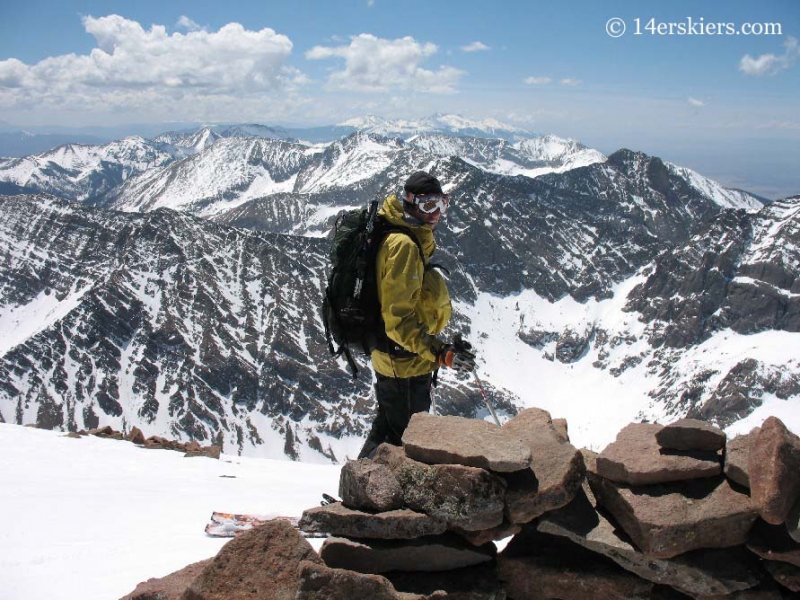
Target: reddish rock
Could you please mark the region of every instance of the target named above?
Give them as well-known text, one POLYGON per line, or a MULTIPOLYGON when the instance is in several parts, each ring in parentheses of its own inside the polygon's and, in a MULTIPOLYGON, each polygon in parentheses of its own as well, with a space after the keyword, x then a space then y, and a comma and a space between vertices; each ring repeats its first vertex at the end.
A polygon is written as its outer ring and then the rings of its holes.
POLYGON ((494 543, 479 547, 472 546, 454 534, 447 534, 411 540, 400 541, 380 540, 350 540, 345 538, 331 537, 327 538, 321 547, 320 556, 327 566, 334 568, 347 569, 363 573, 379 574, 394 571, 444 571, 482 564, 491 561, 497 552, 494 543))
POLYGON ((339 494, 344 505, 352 509, 362 509, 378 511, 389 511, 401 508, 403 504, 403 492, 396 478, 388 467, 368 459, 363 459, 354 461, 348 461, 342 468, 340 473, 339 494))
POLYGON ((521 525, 504 522, 500 525, 493 528, 480 531, 467 531, 456 529, 452 530, 460 535, 470 543, 475 546, 481 546, 489 542, 505 539, 519 533, 522 529, 521 525))
POLYGON ((763 559, 784 562, 800 567, 800 545, 789 534, 783 525, 771 525, 763 521, 759 520, 753 528, 747 542, 747 548, 763 559))
POLYGON ((120 600, 181 600, 186 590, 192 582, 214 559, 210 558, 190 565, 178 571, 161 578, 153 578, 137 585, 134 591, 125 596, 120 600))
POLYGON ((653 584, 626 571, 608 559, 578 546, 562 538, 543 534, 527 528, 522 534, 516 535, 497 559, 497 574, 506 584, 509 598, 516 600, 649 600, 653 584))
POLYGON ((300 563, 300 584, 297 596, 286 600, 356 600, 360 599, 381 600, 424 600, 421 596, 401 595, 397 593, 392 584, 389 580, 379 575, 364 574, 353 571, 341 569, 333 569, 323 565, 307 561, 300 563))
POLYGON ((512 472, 528 468, 531 461, 531 451, 516 439, 505 434, 504 430, 495 424, 486 421, 453 416, 434 416, 427 413, 416 413, 412 417, 402 439, 405 452, 408 457, 426 464, 455 464, 480 468, 496 472, 512 472))
POLYGON ((63 436, 62 437, 73 439, 80 439, 84 436, 76 432, 69 432, 63 436))
POLYGON ((656 584, 667 585, 693 597, 729 594, 753 587, 760 581, 762 574, 757 558, 751 553, 740 547, 725 549, 700 549, 669 559, 654 558, 647 556, 633 547, 624 533, 597 510, 587 485, 569 505, 559 510, 548 513, 536 522, 536 529, 543 533, 563 537, 587 549, 609 558, 625 569, 656 584))
POLYGON ((749 433, 751 434, 739 436, 727 442, 725 453, 724 473, 731 481, 748 488, 750 487, 749 464, 749 458, 751 438, 753 432, 749 433))
POLYGON ((774 580, 784 587, 794 592, 800 592, 800 568, 790 564, 782 562, 764 561, 764 565, 767 570, 774 580))
POLYGON ((496 527, 503 522, 504 497, 506 484, 500 477, 482 469, 458 465, 428 465, 408 458, 401 448, 383 443, 376 451, 374 461, 386 465, 396 477, 403 491, 404 504, 410 509, 424 513, 445 522, 450 526, 468 531, 477 531, 496 527))
POLYGON ((182 600, 251 600, 255 598, 262 600, 285 600, 295 598, 299 588, 300 580, 299 566, 302 561, 321 563, 321 559, 310 545, 289 522, 273 520, 241 534, 225 545, 188 588, 182 600))
POLYGON ((692 550, 704 548, 724 548, 744 544, 757 514, 748 496, 733 489, 724 477, 650 486, 629 487, 591 474, 589 480, 598 505, 606 509, 645 555, 660 558, 671 558, 692 550))
POLYGON ((597 459, 596 468, 599 475, 617 482, 633 485, 647 485, 701 478, 713 477, 722 473, 722 465, 716 453, 695 451, 689 452, 665 451, 659 445, 655 436, 664 428, 659 425, 643 423, 632 423, 621 430, 615 442, 606 447, 597 459))
POLYGON ((657 442, 662 448, 683 451, 690 451, 695 450, 715 452, 724 448, 726 441, 726 434, 720 428, 716 427, 705 421, 694 419, 682 419, 666 426, 656 433, 657 442))
POLYGON ((547 512, 567 505, 575 496, 584 481, 586 471, 582 454, 564 439, 554 428, 549 413, 536 408, 523 411, 503 426, 503 432, 527 445, 532 455, 531 468, 504 475, 507 485, 505 515, 508 522, 516 524, 525 524, 547 512))
POLYGON ((570 442, 568 431, 568 424, 566 420, 562 418, 560 419, 553 419, 552 422, 553 427, 556 433, 561 440, 568 443, 570 442))
POLYGON ((142 431, 138 427, 134 426, 125 438, 128 441, 138 445, 143 445, 146 439, 142 431))
POLYGON ((100 437, 110 437, 116 433, 114 429, 110 426, 102 426, 104 427, 99 427, 88 431, 88 434, 100 437))
POLYGON ((347 508, 341 503, 334 503, 329 505, 317 507, 304 511, 299 526, 301 530, 311 533, 327 533, 337 536, 380 539, 411 539, 444 533, 446 529, 446 524, 425 514, 406 509, 395 510, 373 514, 347 508))
POLYGON ((791 509, 800 497, 800 438, 789 431, 781 421, 775 417, 769 417, 751 438, 749 459, 750 489, 753 502, 763 519, 769 523, 777 525, 785 522, 791 509))
POLYGON ((221 447, 216 445, 204 446, 200 446, 198 450, 191 449, 188 443, 184 449, 186 450, 185 457, 206 457, 215 459, 219 459, 221 454, 221 447))

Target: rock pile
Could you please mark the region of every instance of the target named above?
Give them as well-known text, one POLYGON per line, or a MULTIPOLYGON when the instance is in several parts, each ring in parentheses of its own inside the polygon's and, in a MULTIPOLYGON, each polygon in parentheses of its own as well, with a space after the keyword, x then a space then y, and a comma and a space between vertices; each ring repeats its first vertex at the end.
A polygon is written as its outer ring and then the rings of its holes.
POLYGON ((413 416, 401 447, 381 446, 373 458, 348 462, 341 470, 339 503, 305 510, 299 526, 307 532, 330 534, 317 555, 288 523, 270 522, 235 539, 212 561, 158 582, 147 582, 129 600, 205 600, 250 597, 307 600, 457 600, 683 600, 783 600, 800 597, 800 440, 774 417, 747 435, 729 441, 721 430, 699 421, 683 420, 669 425, 631 424, 601 454, 577 450, 569 443, 566 427, 541 410, 528 409, 501 427, 454 417, 413 416), (492 541, 514 535, 499 555, 492 541), (271 570, 281 576, 270 584, 271 570))
POLYGON ((123 441, 128 441, 148 449, 163 449, 184 452, 186 457, 195 457, 202 456, 219 459, 222 449, 216 445, 202 446, 196 441, 183 443, 157 436, 151 436, 146 438, 141 430, 135 426, 126 434, 114 430, 110 425, 86 431, 72 432, 66 436, 79 438, 85 435, 92 435, 98 437, 123 441))
POLYGON ((496 547, 492 542, 520 532, 522 527, 546 513, 567 506, 580 490, 586 476, 583 456, 568 442, 563 428, 555 426, 547 412, 530 408, 503 426, 457 417, 435 417, 422 413, 414 415, 404 435, 402 448, 388 445, 380 446, 373 458, 349 462, 342 468, 339 491, 343 502, 304 511, 299 527, 308 532, 331 534, 320 549, 320 556, 328 568, 385 576, 399 593, 416 593, 428 597, 484 599, 505 598, 505 586, 495 569, 496 547))

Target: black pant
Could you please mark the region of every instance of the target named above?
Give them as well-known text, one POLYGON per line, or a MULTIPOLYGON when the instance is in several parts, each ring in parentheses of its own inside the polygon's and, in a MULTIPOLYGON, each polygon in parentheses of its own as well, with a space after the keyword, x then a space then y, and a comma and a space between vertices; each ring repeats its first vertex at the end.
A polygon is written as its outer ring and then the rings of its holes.
POLYGON ((410 378, 394 378, 376 374, 377 378, 375 386, 377 405, 377 413, 366 441, 359 454, 359 458, 369 458, 380 444, 386 442, 398 446, 402 445, 402 436, 413 413, 430 411, 431 397, 432 374, 428 374, 410 378))

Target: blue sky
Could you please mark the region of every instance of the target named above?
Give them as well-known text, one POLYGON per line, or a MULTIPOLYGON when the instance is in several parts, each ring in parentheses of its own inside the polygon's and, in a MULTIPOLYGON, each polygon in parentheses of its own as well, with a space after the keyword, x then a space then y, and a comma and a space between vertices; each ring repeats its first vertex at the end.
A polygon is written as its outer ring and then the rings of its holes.
POLYGON ((538 132, 576 138, 607 153, 628 146, 694 168, 727 184, 775 197, 800 191, 800 47, 800 1, 710 3, 582 2, 386 0, 307 1, 260 0, 256 2, 52 1, 6 2, 0 9, 0 120, 18 126, 49 125, 78 126, 180 121, 246 121, 290 125, 329 124, 370 113, 393 118, 417 118, 440 112, 481 119, 490 117, 538 132), (743 35, 742 28, 751 23, 765 30, 761 35, 743 35), (611 18, 620 18, 627 28, 619 38, 610 36, 619 32, 611 18))

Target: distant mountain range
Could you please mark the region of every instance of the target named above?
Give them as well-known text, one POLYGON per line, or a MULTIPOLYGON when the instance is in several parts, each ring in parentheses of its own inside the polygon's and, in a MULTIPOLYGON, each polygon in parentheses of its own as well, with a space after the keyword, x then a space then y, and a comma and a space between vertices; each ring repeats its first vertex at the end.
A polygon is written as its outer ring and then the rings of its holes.
MULTIPOLYGON (((479 137, 476 125, 439 117, 414 128, 371 120, 341 126, 366 128, 323 144, 262 126, 211 128, 91 146, 71 145, 0 163, 0 235, 6 249, 0 255, 0 420, 61 428, 89 428, 103 423, 186 440, 219 441, 230 452, 337 462, 356 454, 371 416, 370 382, 352 382, 345 366, 328 358, 318 310, 325 279, 327 242, 323 239, 337 213, 399 189, 410 171, 423 168, 439 176, 455 200, 439 237, 439 261, 448 267, 456 317, 447 335, 463 330, 479 349, 480 372, 492 401, 504 415, 533 404, 568 418, 576 444, 597 445, 604 441, 603 419, 702 417, 728 427, 767 402, 795 402, 800 392, 800 364, 791 359, 800 326, 800 197, 765 205, 747 192, 729 190, 692 171, 628 149, 605 156, 574 141, 507 131, 508 137, 479 137)), ((440 412, 470 416, 485 415, 482 399, 468 381, 444 372, 437 396, 440 412)))

